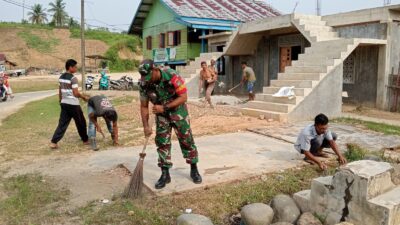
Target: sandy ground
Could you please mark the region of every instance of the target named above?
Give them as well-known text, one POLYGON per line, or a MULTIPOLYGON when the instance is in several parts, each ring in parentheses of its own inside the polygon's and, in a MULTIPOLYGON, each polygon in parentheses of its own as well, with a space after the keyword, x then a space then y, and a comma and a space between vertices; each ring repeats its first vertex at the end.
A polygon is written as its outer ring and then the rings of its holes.
POLYGON ((369 121, 394 125, 400 126, 400 113, 384 111, 374 108, 362 107, 358 107, 354 105, 350 105, 346 104, 347 105, 343 105, 343 115, 344 117, 348 117, 369 121))

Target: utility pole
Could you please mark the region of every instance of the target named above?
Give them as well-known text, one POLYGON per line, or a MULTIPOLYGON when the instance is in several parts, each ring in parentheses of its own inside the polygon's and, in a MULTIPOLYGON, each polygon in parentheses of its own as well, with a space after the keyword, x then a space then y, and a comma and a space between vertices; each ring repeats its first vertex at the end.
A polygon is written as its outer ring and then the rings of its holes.
POLYGON ((82 82, 82 89, 84 93, 86 89, 85 82, 85 75, 86 71, 85 64, 85 33, 84 35, 85 29, 85 24, 84 5, 84 0, 81 0, 81 64, 82 82))
POLYGON ((321 0, 316 0, 316 12, 317 16, 321 16, 321 0))
POLYGON ((25 18, 25 0, 23 0, 23 5, 22 9, 23 9, 22 21, 24 24, 25 18))
POLYGON ((391 4, 391 0, 384 0, 384 6, 390 5, 391 4))

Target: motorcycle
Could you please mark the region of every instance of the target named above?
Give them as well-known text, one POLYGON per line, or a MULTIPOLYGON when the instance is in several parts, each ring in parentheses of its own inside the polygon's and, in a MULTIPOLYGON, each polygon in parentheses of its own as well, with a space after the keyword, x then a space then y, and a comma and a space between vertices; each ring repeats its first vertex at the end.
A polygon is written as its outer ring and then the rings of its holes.
POLYGON ((124 76, 117 80, 110 80, 110 89, 113 90, 133 90, 135 89, 135 85, 132 78, 128 76, 124 76))
POLYGON ((86 90, 91 90, 93 88, 94 82, 95 77, 91 76, 87 76, 86 78, 85 87, 86 85, 86 90))

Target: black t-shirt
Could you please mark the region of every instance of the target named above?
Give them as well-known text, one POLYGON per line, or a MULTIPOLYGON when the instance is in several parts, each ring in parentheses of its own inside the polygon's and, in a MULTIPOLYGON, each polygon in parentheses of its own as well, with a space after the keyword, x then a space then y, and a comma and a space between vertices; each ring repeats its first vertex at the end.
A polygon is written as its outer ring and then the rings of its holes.
POLYGON ((94 96, 89 99, 88 104, 90 106, 94 109, 94 114, 96 117, 100 117, 104 116, 105 112, 110 110, 115 111, 115 110, 108 98, 103 95, 97 95, 99 96, 94 96))

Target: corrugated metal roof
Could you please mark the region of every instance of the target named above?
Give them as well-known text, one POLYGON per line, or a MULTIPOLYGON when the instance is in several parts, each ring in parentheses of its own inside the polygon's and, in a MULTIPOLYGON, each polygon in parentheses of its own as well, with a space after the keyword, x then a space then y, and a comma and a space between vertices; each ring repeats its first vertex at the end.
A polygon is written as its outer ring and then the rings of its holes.
POLYGON ((275 9, 264 1, 244 0, 161 0, 177 14, 180 16, 187 17, 207 18, 214 19, 229 20, 245 22, 252 21, 260 19, 271 16, 276 16, 281 15, 280 12, 275 9))

